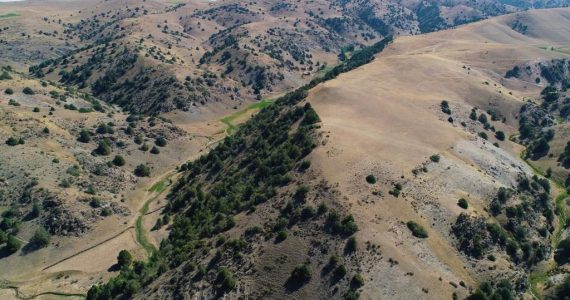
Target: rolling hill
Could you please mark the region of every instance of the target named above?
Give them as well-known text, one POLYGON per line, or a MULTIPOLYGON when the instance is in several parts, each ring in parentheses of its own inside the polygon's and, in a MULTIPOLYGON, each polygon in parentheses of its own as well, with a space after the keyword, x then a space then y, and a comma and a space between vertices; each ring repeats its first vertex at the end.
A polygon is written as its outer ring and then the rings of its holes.
POLYGON ((570 241, 568 201, 570 154, 567 131, 570 112, 570 9, 533 9, 568 5, 566 1, 362 1, 210 1, 67 0, 31 1, 0 4, 0 270, 0 298, 118 298, 155 299, 205 298, 340 299, 430 299, 502 296, 554 299, 568 287, 570 241))
POLYGON ((165 216, 178 215, 158 255, 147 264, 122 273, 117 279, 89 290, 91 299, 119 294, 156 298, 239 296, 322 298, 419 298, 423 299, 464 298, 471 294, 500 293, 504 295, 554 296, 565 273, 552 258, 560 240, 568 235, 565 218, 568 207, 554 199, 565 199, 565 191, 533 169, 533 163, 519 159, 524 146, 508 139, 518 131, 520 111, 530 96, 540 102, 540 92, 548 84, 504 77, 506 72, 522 62, 565 58, 568 54, 553 50, 568 44, 568 8, 513 14, 427 35, 399 37, 370 63, 345 73, 335 72, 283 97, 260 113, 208 155, 186 165, 185 177, 174 187, 165 216), (515 29, 522 19, 527 29, 524 34, 515 29), (275 140, 283 129, 290 133, 275 140), (484 281, 492 284, 477 289, 484 281), (340 263, 344 271, 334 272, 340 263), (308 136, 312 142, 301 144, 308 136), (198 217, 212 214, 207 220, 198 217), (125 293, 122 287, 133 287, 125 293))

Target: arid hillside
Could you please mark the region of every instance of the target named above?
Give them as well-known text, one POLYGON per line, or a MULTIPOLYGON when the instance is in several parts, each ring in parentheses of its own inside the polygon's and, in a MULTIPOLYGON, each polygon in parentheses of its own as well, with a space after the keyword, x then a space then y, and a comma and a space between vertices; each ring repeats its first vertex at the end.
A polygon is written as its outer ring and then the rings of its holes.
POLYGON ((175 110, 199 112, 216 103, 230 109, 255 100, 270 98, 297 87, 324 73, 331 66, 351 55, 355 48, 370 45, 390 34, 407 35, 434 31, 498 15, 530 8, 554 7, 564 5, 564 1, 517 1, 506 3, 499 1, 448 1, 444 3, 419 1, 325 1, 259 1, 247 2, 230 0, 220 1, 195 0, 182 2, 125 0, 99 1, 54 1, 46 4, 42 1, 0 4, 2 29, 0 37, 1 62, 22 70, 27 69, 35 76, 71 85, 134 112, 155 114, 175 110))
MULTIPOLYGON (((316 169, 322 170, 325 179, 338 187, 346 197, 345 207, 353 214, 361 230, 356 234, 361 244, 371 242, 380 244, 382 259, 364 259, 362 266, 367 282, 361 294, 366 298, 448 298, 455 292, 462 298, 481 281, 507 279, 529 292, 528 274, 541 269, 553 257, 549 254, 533 263, 521 263, 492 242, 485 241, 483 233, 480 237, 485 252, 475 255, 471 251, 474 245, 466 245, 462 235, 468 235, 467 229, 476 237, 477 227, 465 227, 457 233, 459 215, 465 213, 471 217, 480 217, 514 232, 521 226, 531 236, 524 239, 538 242, 542 237, 533 233, 532 217, 527 215, 513 228, 510 214, 494 213, 491 207, 500 187, 516 190, 521 195, 521 177, 533 177, 533 170, 518 158, 524 147, 508 139, 518 131, 520 109, 527 99, 541 102, 540 91, 549 84, 546 80, 534 81, 540 72, 528 80, 505 78, 505 73, 517 64, 547 62, 570 56, 562 50, 570 44, 570 10, 560 9, 514 14, 422 36, 400 37, 371 63, 312 89, 308 99, 322 119, 322 130, 328 137, 326 145, 317 148, 310 157, 316 169), (409 221, 415 221, 425 228, 429 236, 425 239, 415 238, 405 224, 409 221), (375 176, 378 183, 370 184, 365 181, 367 175, 375 176), (469 206, 465 209, 458 205, 458 200, 464 198, 469 206), (520 33, 513 24, 526 27, 520 33)), ((551 252, 548 234, 543 245, 551 252)), ((568 235, 564 228, 555 228, 550 233, 561 231, 568 235)), ((552 194, 560 193, 552 184, 552 194)))
POLYGON ((208 133, 209 126, 200 122, 194 122, 182 129, 163 118, 123 114, 119 109, 100 102, 91 96, 63 86, 35 79, 5 67, 0 72, 0 222, 0 268, 2 272, 0 280, 0 298, 13 297, 14 290, 23 297, 56 291, 68 294, 82 294, 100 278, 107 278, 115 271, 111 268, 116 262, 115 256, 120 250, 129 249, 135 257, 144 258, 147 250, 154 246, 139 237, 144 228, 150 229, 158 215, 146 214, 160 207, 160 195, 175 174, 174 170, 180 162, 194 157, 216 139, 215 133, 208 133), (138 219, 150 222, 139 225, 138 219))
POLYGON ((541 61, 548 65, 568 55, 559 49, 567 46, 570 9, 555 9, 513 14, 427 35, 399 37, 360 51, 319 79, 279 98, 237 129, 236 133, 198 160, 183 165, 181 178, 173 187, 162 217, 169 234, 152 260, 127 266, 118 277, 89 289, 88 298, 125 297, 160 299, 238 297, 246 296, 274 298, 415 299, 486 299, 494 295, 509 299, 516 297, 560 298, 567 288, 567 194, 555 178, 549 179, 534 167, 535 161, 523 161, 526 143, 517 137, 522 113, 542 105, 547 73, 536 72, 531 80, 506 75, 518 64, 541 61), (373 53, 380 52, 370 63, 373 53))
POLYGON ((570 290, 570 211, 567 190, 570 186, 570 93, 570 8, 532 9, 567 5, 565 0, 398 1, 328 0, 298 1, 33 0, 0 4, 0 278, 0 298, 175 299, 253 298, 284 299, 406 299, 486 299, 492 296, 555 299, 570 290))

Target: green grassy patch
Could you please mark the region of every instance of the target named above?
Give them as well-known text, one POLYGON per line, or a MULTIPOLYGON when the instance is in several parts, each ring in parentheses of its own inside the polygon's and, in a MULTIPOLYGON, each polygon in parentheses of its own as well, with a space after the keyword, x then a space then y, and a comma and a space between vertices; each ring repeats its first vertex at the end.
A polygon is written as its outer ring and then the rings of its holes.
POLYGON ((149 256, 149 257, 153 255, 157 250, 155 246, 149 241, 147 236, 146 236, 144 227, 142 223, 143 219, 142 215, 137 218, 135 226, 136 234, 136 238, 138 242, 145 250, 149 256))
POLYGON ((235 120, 247 113, 252 111, 255 112, 260 110, 273 103, 273 100, 269 99, 267 100, 262 100, 258 102, 254 103, 250 105, 246 108, 236 112, 221 119, 220 121, 228 127, 226 131, 229 134, 233 133, 237 129, 237 125, 235 124, 235 120))
POLYGON ((157 194, 150 199, 146 201, 139 211, 140 215, 137 217, 135 225, 136 239, 139 244, 143 247, 149 256, 150 256, 157 252, 158 249, 148 240, 145 229, 143 225, 143 216, 148 212, 150 204, 161 194, 165 191, 170 184, 170 176, 152 185, 149 191, 157 194))
POLYGON ((330 71, 336 66, 334 65, 328 65, 326 66, 317 72, 317 77, 321 77, 323 76, 330 71))
POLYGON ((17 13, 5 13, 7 14, 2 14, 0 15, 0 19, 2 19, 7 18, 21 16, 17 13))
POLYGON ((151 192, 161 193, 161 192, 165 190, 168 185, 167 186, 167 181, 166 179, 158 182, 151 186, 152 187, 148 190, 151 192))

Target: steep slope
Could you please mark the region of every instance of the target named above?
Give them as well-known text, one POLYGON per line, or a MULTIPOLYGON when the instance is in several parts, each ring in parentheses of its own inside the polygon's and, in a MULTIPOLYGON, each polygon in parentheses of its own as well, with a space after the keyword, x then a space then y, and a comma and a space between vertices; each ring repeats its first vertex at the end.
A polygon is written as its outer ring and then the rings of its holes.
MULTIPOLYGON (((88 299, 100 299, 107 296, 134 295, 139 298, 225 297, 268 297, 397 299, 406 298, 433 299, 467 297, 483 282, 492 281, 492 286, 476 293, 493 292, 520 295, 543 292, 542 287, 528 277, 545 274, 554 263, 552 257, 563 214, 555 215, 554 196, 565 195, 546 179, 534 175, 532 168, 518 157, 524 147, 506 138, 518 130, 518 118, 525 97, 538 97, 543 87, 533 82, 503 78, 514 62, 565 57, 563 53, 542 49, 545 44, 557 47, 566 43, 559 31, 560 27, 570 30, 566 22, 570 9, 559 9, 516 14, 423 36, 399 38, 370 63, 351 71, 370 59, 356 52, 349 61, 263 110, 232 137, 200 160, 183 165, 184 177, 174 188, 164 215, 175 218, 169 226, 170 237, 163 241, 160 253, 147 264, 137 263, 106 284, 91 288, 88 299), (526 29, 543 26, 541 39, 517 32, 511 24, 518 19, 544 20, 544 13, 560 23, 537 22, 526 29), (321 201, 341 214, 311 212, 321 201), (310 149, 298 142, 300 132, 310 138, 310 149), (329 271, 343 264, 340 281, 329 271), (268 194, 267 186, 273 186, 273 192, 268 194)), ((556 271, 552 278, 565 275, 556 271)))
MULTIPOLYGON (((510 141, 497 139, 494 131, 503 131, 507 137, 518 130, 518 113, 525 97, 538 97, 543 86, 532 81, 506 80, 503 76, 515 63, 566 57, 565 53, 543 49, 544 46, 557 48, 569 44, 570 9, 538 11, 501 17, 451 30, 415 37, 401 37, 371 63, 315 88, 307 98, 322 119, 322 129, 330 138, 325 146, 317 148, 310 156, 315 168, 322 170, 327 181, 338 184, 340 192, 347 196, 346 207, 354 216, 361 229, 357 235, 359 240, 379 243, 383 260, 370 260, 364 263, 366 284, 362 294, 367 298, 433 298, 450 297, 452 293, 464 295, 481 280, 507 278, 514 284, 519 281, 526 287, 526 275, 532 267, 522 267, 506 254, 495 254, 496 262, 484 257, 477 259, 457 250, 461 238, 451 232, 461 212, 492 219, 490 204, 500 187, 519 189, 519 176, 532 177, 532 170, 518 159, 522 147, 510 141), (412 220, 426 228, 430 238, 423 240, 413 237, 405 223, 412 220), (526 19, 527 35, 513 30, 512 23, 526 19), (369 173, 378 177, 378 184, 367 184, 365 178, 369 173), (461 197, 467 200, 469 208, 465 210, 456 204, 461 197), (480 118, 481 114, 486 115, 487 131, 480 118), (477 108, 474 120, 469 117, 473 108, 477 108), (449 115, 441 111, 447 106, 449 115), (401 187, 394 193, 397 183, 401 187)), ((496 220, 502 224, 500 214, 496 220)))

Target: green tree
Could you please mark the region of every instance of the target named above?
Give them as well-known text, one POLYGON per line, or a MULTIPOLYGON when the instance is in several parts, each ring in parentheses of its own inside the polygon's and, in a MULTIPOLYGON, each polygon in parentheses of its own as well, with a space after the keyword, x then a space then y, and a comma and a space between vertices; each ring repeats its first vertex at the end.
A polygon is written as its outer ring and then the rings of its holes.
POLYGON ((139 177, 149 177, 150 175, 150 168, 145 164, 140 164, 135 168, 134 173, 135 175, 139 177))
POLYGON ((351 286, 353 289, 357 289, 363 286, 364 284, 364 280, 360 274, 355 274, 357 275, 354 275, 351 281, 351 286))
POLYGON ((556 250, 554 258, 555 258, 556 262, 557 262, 562 265, 563 264, 570 261, 570 238, 567 238, 559 242, 558 247, 556 250))
POLYGON ((497 131, 495 135, 495 136, 498 140, 503 141, 505 140, 505 133, 502 131, 497 131))
POLYGON ((295 267, 290 276, 289 280, 296 283, 305 283, 310 281, 312 276, 311 271, 308 265, 304 264, 299 266, 295 267))
POLYGON ((36 93, 29 87, 24 87, 23 89, 23 93, 27 95, 32 95, 36 93))
POLYGON ((102 139, 104 140, 99 141, 98 146, 94 152, 100 155, 106 156, 111 154, 111 147, 109 141, 106 139, 102 139))
POLYGON ((472 110, 469 117, 470 117, 471 120, 475 121, 477 119, 477 115, 475 111, 476 110, 472 110))
POLYGON ((126 163, 124 158, 120 155, 116 155, 113 160, 112 163, 117 166, 122 166, 126 164, 124 163, 126 163))
POLYGON ((90 142, 91 137, 91 133, 85 129, 82 129, 79 134, 78 140, 79 142, 86 143, 90 142))
POLYGON ((35 201, 34 202, 32 205, 32 209, 30 213, 30 217, 32 218, 36 218, 40 216, 41 210, 41 208, 39 204, 35 201))
POLYGON ((15 146, 19 144, 19 140, 17 138, 13 137, 9 137, 5 142, 6 145, 11 146, 15 146))
POLYGON ((21 243, 18 239, 11 235, 9 235, 7 239, 6 244, 4 247, 5 251, 9 254, 12 254, 18 251, 21 247, 21 243))
POLYGON ((468 207, 468 203, 466 199, 462 198, 460 200, 459 198, 457 205, 458 203, 458 206, 464 209, 467 209, 468 207))
POLYGON ((219 283, 220 287, 221 290, 226 292, 230 291, 234 289, 236 285, 236 281, 233 275, 227 268, 223 267, 222 266, 219 270, 217 277, 217 282, 219 283))
POLYGON ((167 145, 167 142, 165 138, 163 137, 159 137, 155 140, 155 144, 160 147, 163 147, 167 145))
POLYGON ((413 221, 408 221, 406 224, 412 233, 413 236, 420 238, 426 238, 428 237, 428 233, 427 232, 421 225, 413 221))
POLYGON ((118 255, 117 259, 117 263, 118 265, 121 269, 125 269, 129 267, 132 263, 133 259, 132 256, 129 251, 125 250, 121 250, 118 255))
POLYGON ((37 249, 47 247, 49 244, 50 239, 50 235, 47 230, 43 227, 41 227, 36 230, 34 234, 30 240, 30 244, 35 248, 37 249))

